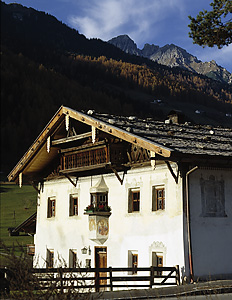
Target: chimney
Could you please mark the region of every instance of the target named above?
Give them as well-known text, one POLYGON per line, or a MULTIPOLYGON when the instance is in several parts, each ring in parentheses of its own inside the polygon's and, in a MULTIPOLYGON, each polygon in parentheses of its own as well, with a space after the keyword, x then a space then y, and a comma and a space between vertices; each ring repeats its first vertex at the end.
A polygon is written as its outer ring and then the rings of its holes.
POLYGON ((170 120, 170 123, 175 124, 183 124, 185 121, 185 115, 181 112, 183 111, 177 110, 173 110, 171 111, 170 111, 168 115, 168 119, 170 120))

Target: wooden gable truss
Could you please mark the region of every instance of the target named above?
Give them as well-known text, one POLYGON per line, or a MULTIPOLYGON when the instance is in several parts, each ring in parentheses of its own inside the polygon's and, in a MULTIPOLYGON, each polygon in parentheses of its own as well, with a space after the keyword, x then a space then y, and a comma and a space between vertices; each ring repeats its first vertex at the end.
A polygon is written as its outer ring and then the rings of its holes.
POLYGON ((81 172, 89 174, 95 170, 112 171, 120 178, 116 171, 124 171, 132 165, 138 163, 149 162, 151 157, 157 154, 167 160, 170 156, 172 150, 158 144, 150 141, 95 118, 90 115, 79 112, 66 107, 62 106, 57 112, 8 176, 9 181, 38 182, 49 176, 58 176, 62 175, 68 177, 73 175, 77 176, 81 172))

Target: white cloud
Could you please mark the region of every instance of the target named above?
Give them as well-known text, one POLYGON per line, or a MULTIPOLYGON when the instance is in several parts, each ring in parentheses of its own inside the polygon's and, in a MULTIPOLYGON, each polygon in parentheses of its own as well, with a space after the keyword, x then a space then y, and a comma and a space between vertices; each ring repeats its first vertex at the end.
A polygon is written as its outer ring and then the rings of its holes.
POLYGON ((230 71, 232 70, 232 46, 226 47, 220 50, 216 48, 204 48, 192 44, 192 40, 188 36, 188 26, 189 22, 188 15, 196 15, 200 10, 207 9, 211 0, 205 0, 205 3, 201 0, 109 0, 62 0, 72 2, 72 5, 76 7, 69 16, 67 21, 68 25, 75 28, 89 38, 99 38, 105 41, 122 34, 128 34, 135 42, 140 49, 147 43, 153 43, 162 46, 168 43, 173 43, 184 48, 190 53, 197 56, 200 60, 205 61, 215 60, 219 65, 224 66, 230 71))
POLYGON ((182 9, 182 5, 179 4, 183 2, 183 0, 167 0, 163 1, 159 0, 119 0, 93 0, 89 1, 86 1, 86 5, 83 9, 83 15, 71 15, 69 18, 69 24, 77 29, 89 38, 96 37, 107 40, 120 34, 129 34, 133 40, 141 42, 146 42, 146 39, 152 34, 154 36, 159 28, 160 21, 165 19, 170 12, 177 13, 177 11, 182 9))

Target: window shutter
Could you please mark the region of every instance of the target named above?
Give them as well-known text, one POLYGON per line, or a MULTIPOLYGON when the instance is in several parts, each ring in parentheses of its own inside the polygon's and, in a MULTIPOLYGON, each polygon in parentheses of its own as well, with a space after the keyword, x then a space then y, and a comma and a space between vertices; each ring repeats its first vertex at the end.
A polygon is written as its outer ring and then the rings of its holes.
POLYGON ((69 216, 73 216, 73 199, 71 195, 70 194, 69 205, 69 216))
POLYGON ((47 217, 50 218, 51 216, 51 202, 50 198, 48 198, 48 202, 47 213, 47 217))
POLYGON ((129 190, 128 195, 128 213, 131 213, 133 210, 132 196, 132 192, 133 191, 129 190))
POLYGON ((156 252, 152 252, 152 266, 157 267, 157 257, 156 252))
POLYGON ((152 189, 152 211, 156 211, 157 209, 156 193, 156 190, 154 186, 152 189))

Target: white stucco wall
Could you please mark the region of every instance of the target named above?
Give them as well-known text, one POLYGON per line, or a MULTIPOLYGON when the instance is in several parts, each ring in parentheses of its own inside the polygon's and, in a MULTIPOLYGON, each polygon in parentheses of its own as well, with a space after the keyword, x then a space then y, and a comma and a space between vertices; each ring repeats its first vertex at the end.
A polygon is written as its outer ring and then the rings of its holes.
POLYGON ((228 274, 232 274, 232 170, 200 169, 190 175, 189 183, 190 191, 191 226, 192 246, 193 264, 195 277, 203 277, 214 278, 215 276, 218 278, 222 278, 228 274), (223 188, 220 190, 214 189, 218 182, 224 186, 225 216, 221 215, 208 216, 203 213, 203 202, 208 197, 202 193, 206 195, 207 191, 202 191, 201 182, 207 182, 210 178, 211 175, 215 182, 210 187, 208 202, 216 196, 219 202, 222 196, 223 199, 223 188))
MULTIPOLYGON (((151 266, 152 262, 151 252, 162 252, 164 257, 164 266, 173 266, 179 264, 180 268, 184 267, 183 232, 182 183, 180 179, 177 185, 174 179, 165 165, 158 165, 154 171, 151 167, 133 169, 126 173, 122 186, 114 174, 110 174, 104 175, 105 182, 109 189, 108 202, 112 209, 112 214, 109 218, 109 237, 102 245, 107 247, 107 266, 119 267, 121 266, 128 267, 128 250, 137 251, 138 255, 138 266, 145 267, 151 266), (165 185, 165 210, 161 211, 152 211, 152 186, 165 185), (140 188, 140 212, 128 213, 128 192, 130 188, 140 188)), ((58 265, 58 255, 68 263, 69 261, 69 249, 76 249, 78 258, 84 268, 85 266, 85 259, 91 259, 92 268, 94 265, 94 247, 102 244, 89 240, 89 235, 88 216, 83 214, 86 206, 90 204, 90 188, 98 182, 101 176, 79 177, 76 189, 66 178, 55 180, 51 180, 44 183, 44 188, 39 195, 37 217, 37 229, 35 237, 35 252, 36 254, 35 265, 39 267, 45 267, 46 249, 54 249, 54 258, 58 265), (79 215, 75 216, 69 217, 69 195, 74 193, 78 194, 79 208, 79 215), (47 205, 48 197, 56 196, 56 216, 53 218, 47 218, 47 205), (91 255, 87 254, 82 254, 81 249, 85 246, 91 249, 91 255)), ((122 179, 123 173, 119 173, 122 179)))

